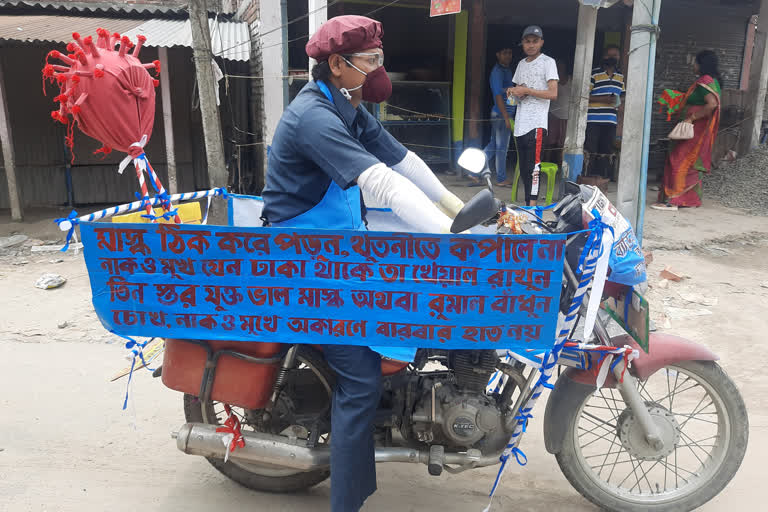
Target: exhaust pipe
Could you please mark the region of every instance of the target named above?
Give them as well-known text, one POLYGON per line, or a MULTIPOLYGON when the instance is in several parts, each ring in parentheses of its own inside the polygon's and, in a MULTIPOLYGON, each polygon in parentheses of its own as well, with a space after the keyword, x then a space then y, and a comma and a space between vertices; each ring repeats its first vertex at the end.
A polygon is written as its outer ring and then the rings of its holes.
MULTIPOLYGON (((330 446, 306 447, 303 440, 292 441, 287 437, 255 432, 242 432, 245 447, 239 447, 229 454, 228 458, 244 462, 266 464, 305 471, 325 468, 330 465, 330 446)), ((176 441, 178 449, 186 454, 223 459, 228 448, 224 439, 227 434, 216 431, 217 425, 197 423, 186 423, 176 432, 172 434, 176 441)), ((391 447, 376 447, 376 463, 389 462, 414 463, 430 464, 430 452, 411 448, 391 447)), ((484 457, 479 450, 471 449, 464 453, 446 453, 441 456, 441 463, 462 466, 469 468, 487 466, 498 464, 500 453, 484 457)))

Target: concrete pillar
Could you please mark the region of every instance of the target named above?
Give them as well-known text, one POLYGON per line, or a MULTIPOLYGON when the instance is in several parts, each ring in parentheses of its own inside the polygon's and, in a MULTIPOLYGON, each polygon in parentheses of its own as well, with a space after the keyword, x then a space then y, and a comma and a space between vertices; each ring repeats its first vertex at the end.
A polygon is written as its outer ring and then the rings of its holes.
MULTIPOLYGON (((634 226, 638 211, 639 186, 643 149, 643 135, 647 86, 653 87, 653 83, 648 84, 649 50, 652 35, 650 31, 633 29, 631 34, 629 56, 626 67, 626 96, 624 104, 624 118, 617 198, 615 205, 622 215, 634 226)), ((632 26, 651 25, 654 0, 634 0, 632 26)))
POLYGON ((170 194, 174 194, 178 193, 177 170, 175 155, 174 135, 173 131, 170 78, 168 60, 168 49, 161 46, 158 50, 161 65, 160 84, 162 103, 162 112, 168 175, 168 189, 170 194))
MULTIPOLYGON (((308 34, 310 37, 318 30, 321 25, 327 21, 327 5, 325 0, 308 0, 308 26, 309 24, 308 34)), ((311 69, 316 63, 315 59, 309 58, 309 71, 310 75, 309 78, 311 81, 311 69)))
POLYGON ((583 150, 586 128, 591 76, 598 8, 580 3, 578 17, 576 45, 574 60, 574 70, 572 79, 568 121, 565 144, 563 171, 569 180, 575 181, 582 171, 584 158, 583 150))
POLYGON ((285 76, 284 67, 288 63, 284 63, 284 47, 287 46, 283 38, 284 30, 274 30, 283 24, 283 2, 279 0, 261 0, 261 31, 265 33, 258 39, 262 49, 264 84, 264 139, 267 146, 271 145, 275 130, 286 105, 284 91, 287 78, 285 76))
POLYGON ((3 162, 6 176, 11 210, 11 218, 15 221, 23 221, 22 198, 20 189, 17 181, 12 133, 8 111, 8 105, 5 87, 5 82, 2 67, 2 63, 0 61, 0 145, 2 149, 3 162))
POLYGON ((745 116, 746 120, 751 117, 751 122, 747 122, 741 135, 740 146, 738 152, 740 156, 746 153, 759 143, 766 97, 768 90, 768 0, 761 0, 751 64, 745 116))

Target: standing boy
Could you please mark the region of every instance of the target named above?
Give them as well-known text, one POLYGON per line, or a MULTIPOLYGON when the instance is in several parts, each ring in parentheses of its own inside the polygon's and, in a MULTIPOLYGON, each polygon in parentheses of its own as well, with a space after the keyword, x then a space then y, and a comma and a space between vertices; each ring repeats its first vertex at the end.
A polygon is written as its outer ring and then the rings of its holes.
POLYGON ((489 163, 495 159, 495 169, 498 186, 511 186, 511 181, 506 178, 506 163, 512 129, 512 121, 515 116, 516 107, 508 103, 506 90, 515 86, 513 79, 513 73, 510 67, 513 57, 513 50, 508 47, 502 46, 496 54, 497 63, 493 68, 490 75, 490 87, 492 92, 494 104, 491 111, 491 135, 489 143, 484 149, 489 163))
POLYGON ((520 170, 524 185, 526 206, 535 206, 538 198, 540 163, 544 134, 548 127, 548 116, 550 101, 556 99, 559 79, 555 60, 543 54, 542 49, 544 42, 542 29, 538 26, 529 26, 523 31, 522 46, 526 56, 518 65, 512 80, 518 85, 508 91, 519 99, 516 113, 514 133, 517 146, 520 170))
POLYGON ((613 155, 617 129, 618 115, 618 107, 621 96, 625 93, 624 77, 618 67, 620 56, 619 46, 609 45, 605 49, 601 65, 592 71, 585 143, 585 149, 591 154, 589 174, 613 179, 613 155))

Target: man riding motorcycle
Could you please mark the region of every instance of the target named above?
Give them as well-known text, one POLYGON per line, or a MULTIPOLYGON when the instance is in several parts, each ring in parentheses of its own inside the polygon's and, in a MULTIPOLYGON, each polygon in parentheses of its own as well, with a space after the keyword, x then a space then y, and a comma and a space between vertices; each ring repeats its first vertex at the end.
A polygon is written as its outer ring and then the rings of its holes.
MULTIPOLYGON (((360 101, 383 102, 391 95, 392 85, 383 65, 382 26, 380 22, 361 16, 340 16, 328 20, 310 39, 306 46, 307 55, 319 62, 312 70, 312 79, 286 109, 277 127, 269 153, 264 200, 263 220, 271 226, 282 227, 366 230, 364 195, 380 206, 389 208, 404 221, 424 232, 449 233, 452 220, 464 204, 443 186, 424 162, 392 137, 362 105, 360 101)), ((334 512, 357 511, 376 488, 373 421, 380 394, 381 356, 410 362, 416 350, 408 348, 328 345, 324 347, 325 358, 338 376, 332 407, 331 480, 331 507, 334 512)))

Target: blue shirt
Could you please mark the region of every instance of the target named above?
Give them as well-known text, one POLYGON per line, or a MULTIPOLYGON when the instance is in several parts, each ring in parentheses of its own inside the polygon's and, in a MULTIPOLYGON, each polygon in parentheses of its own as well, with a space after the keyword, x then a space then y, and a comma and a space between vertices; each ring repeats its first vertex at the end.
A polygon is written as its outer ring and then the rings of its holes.
POLYGON ((310 81, 285 110, 275 131, 267 162, 266 184, 262 194, 264 201, 263 217, 272 222, 282 222, 308 211, 321 201, 332 180, 344 190, 354 185, 360 174, 375 164, 382 163, 390 167, 405 159, 407 151, 362 105, 356 108, 331 84, 327 84, 334 101, 329 100, 314 81, 310 81))
POLYGON ((513 81, 513 71, 508 67, 504 67, 497 63, 493 68, 491 72, 489 81, 493 97, 493 106, 492 111, 500 115, 501 114, 496 103, 496 96, 501 95, 506 107, 507 113, 514 119, 516 107, 506 104, 507 95, 505 90, 516 85, 513 81))

